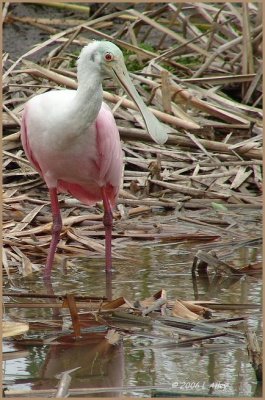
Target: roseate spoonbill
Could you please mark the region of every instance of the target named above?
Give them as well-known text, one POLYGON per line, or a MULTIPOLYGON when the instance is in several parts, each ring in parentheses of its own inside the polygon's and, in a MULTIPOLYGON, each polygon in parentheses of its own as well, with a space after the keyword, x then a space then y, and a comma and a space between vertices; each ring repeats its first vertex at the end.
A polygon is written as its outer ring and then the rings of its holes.
POLYGON ((62 227, 62 222, 57 195, 57 191, 67 192, 85 204, 91 204, 103 199, 104 212, 103 221, 105 229, 105 249, 106 273, 112 269, 111 255, 112 210, 117 197, 121 178, 122 162, 122 154, 119 134, 114 118, 110 109, 103 101, 102 80, 107 77, 113 77, 125 90, 136 104, 143 117, 147 129, 152 138, 158 143, 164 143, 167 139, 167 134, 164 127, 147 108, 135 89, 128 75, 121 50, 111 42, 105 41, 94 41, 83 48, 80 54, 77 65, 78 90, 54 90, 35 96, 26 103, 21 124, 21 140, 26 155, 30 162, 43 178, 49 190, 53 217, 52 236, 44 272, 44 278, 50 278, 52 266, 62 227))

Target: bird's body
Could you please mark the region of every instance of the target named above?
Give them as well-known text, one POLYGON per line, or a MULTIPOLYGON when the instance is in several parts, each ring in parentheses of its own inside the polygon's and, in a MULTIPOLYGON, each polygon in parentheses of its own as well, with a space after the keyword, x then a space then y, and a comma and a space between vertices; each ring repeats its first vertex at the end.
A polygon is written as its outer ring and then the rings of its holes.
POLYGON ((122 155, 119 134, 112 112, 106 104, 103 102, 95 121, 89 124, 84 115, 82 123, 75 115, 66 125, 63 119, 58 118, 59 111, 67 109, 70 114, 71 104, 75 102, 76 91, 64 90, 62 91, 53 91, 35 97, 26 104, 21 132, 22 143, 28 158, 44 179, 48 188, 57 187, 59 191, 67 192, 85 204, 92 204, 102 199, 101 188, 106 189, 110 203, 114 206, 120 183, 122 167, 122 155), (38 130, 38 136, 34 133, 38 130))
POLYGON ((83 48, 78 61, 78 90, 54 90, 36 96, 29 100, 25 106, 21 127, 21 138, 24 150, 30 162, 43 177, 49 189, 53 216, 52 239, 44 273, 44 277, 50 277, 53 260, 62 227, 62 223, 57 195, 57 191, 67 192, 85 204, 92 204, 99 200, 103 200, 104 208, 104 221, 106 236, 106 270, 111 271, 111 245, 112 213, 111 209, 114 205, 118 194, 122 170, 122 152, 119 134, 114 118, 110 109, 103 101, 102 79, 107 76, 113 76, 125 89, 134 100, 142 113, 146 125, 151 135, 159 142, 165 142, 166 134, 155 118, 148 110, 132 85, 125 67, 121 50, 111 42, 95 42, 83 48))

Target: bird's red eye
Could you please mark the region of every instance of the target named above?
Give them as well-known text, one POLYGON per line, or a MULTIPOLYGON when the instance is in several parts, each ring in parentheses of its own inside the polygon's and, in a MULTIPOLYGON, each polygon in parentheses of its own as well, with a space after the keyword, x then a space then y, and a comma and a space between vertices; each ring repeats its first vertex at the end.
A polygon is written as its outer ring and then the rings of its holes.
POLYGON ((108 62, 113 60, 113 54, 112 54, 108 52, 108 53, 105 54, 105 60, 108 62))

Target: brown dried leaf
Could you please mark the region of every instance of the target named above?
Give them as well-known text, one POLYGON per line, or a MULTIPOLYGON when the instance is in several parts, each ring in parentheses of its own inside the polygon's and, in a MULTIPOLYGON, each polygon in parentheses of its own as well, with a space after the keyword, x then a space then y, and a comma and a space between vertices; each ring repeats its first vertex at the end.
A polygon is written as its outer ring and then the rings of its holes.
POLYGON ((197 320, 201 319, 201 317, 188 309, 183 303, 177 300, 176 300, 173 306, 172 313, 173 316, 177 317, 186 318, 192 320, 197 320))

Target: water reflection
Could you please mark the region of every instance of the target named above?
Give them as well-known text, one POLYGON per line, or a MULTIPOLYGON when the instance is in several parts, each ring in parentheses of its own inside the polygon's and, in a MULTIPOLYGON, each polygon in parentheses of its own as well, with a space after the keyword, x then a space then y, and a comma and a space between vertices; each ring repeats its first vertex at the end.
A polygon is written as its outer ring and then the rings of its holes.
MULTIPOLYGON (((173 388, 176 392, 181 389, 176 384, 182 384, 183 391, 213 395, 252 396, 259 395, 254 372, 248 360, 246 348, 242 346, 224 351, 197 350, 191 351, 152 348, 153 341, 135 337, 125 336, 122 344, 110 347, 103 334, 98 337, 86 337, 78 343, 73 344, 67 336, 60 339, 58 345, 42 346, 29 348, 30 355, 25 359, 6 361, 6 371, 11 372, 13 363, 18 364, 21 372, 26 374, 24 379, 15 379, 12 388, 20 387, 43 388, 56 388, 58 381, 54 377, 57 373, 80 366, 81 368, 73 373, 71 388, 78 387, 126 386, 133 387, 149 385, 153 387, 163 385, 169 390, 173 388), (218 388, 218 383, 226 384, 225 389, 218 388), (198 386, 192 388, 192 382, 198 386)), ((67 269, 54 268, 52 275, 52 290, 55 294, 75 293, 80 295, 118 297, 123 296, 133 301, 151 296, 162 288, 166 289, 168 298, 173 300, 177 298, 185 300, 213 300, 226 303, 245 303, 260 304, 262 283, 259 277, 216 278, 211 274, 207 276, 198 276, 193 280, 191 274, 191 267, 197 244, 187 245, 177 243, 154 246, 154 244, 132 245, 124 250, 125 260, 114 259, 114 271, 111 277, 111 282, 107 282, 104 267, 104 260, 94 259, 80 259, 74 261, 74 266, 67 269)), ((34 310, 20 309, 16 316, 35 319, 42 318, 52 319, 64 318, 64 310, 57 315, 51 310, 34 310)), ((246 248, 237 250, 233 257, 239 267, 260 259, 260 251, 246 248)), ((51 289, 44 288, 41 273, 19 281, 20 288, 34 292, 41 293, 51 289)), ((159 394, 158 390, 131 390, 124 392, 116 391, 105 393, 106 396, 116 396, 120 394, 131 396, 149 396, 159 394)), ((240 315, 248 315, 248 325, 261 332, 260 313, 252 310, 244 310, 240 315)), ((138 327, 140 332, 157 334, 157 328, 138 327)), ((15 316, 17 312, 13 309, 10 313, 15 316)), ((226 310, 223 315, 232 316, 226 310)))
MULTIPOLYGON (((124 357, 122 344, 114 346, 110 344, 105 337, 106 333, 101 334, 89 333, 81 335, 83 336, 76 340, 71 336, 66 336, 60 337, 57 344, 49 346, 46 356, 45 361, 40 369, 38 381, 33 384, 32 389, 54 389, 58 383, 57 375, 64 371, 76 368, 80 368, 72 374, 71 388, 86 388, 119 387, 123 385, 124 357)), ((108 392, 108 396, 114 397, 120 394, 114 391, 108 392)))

